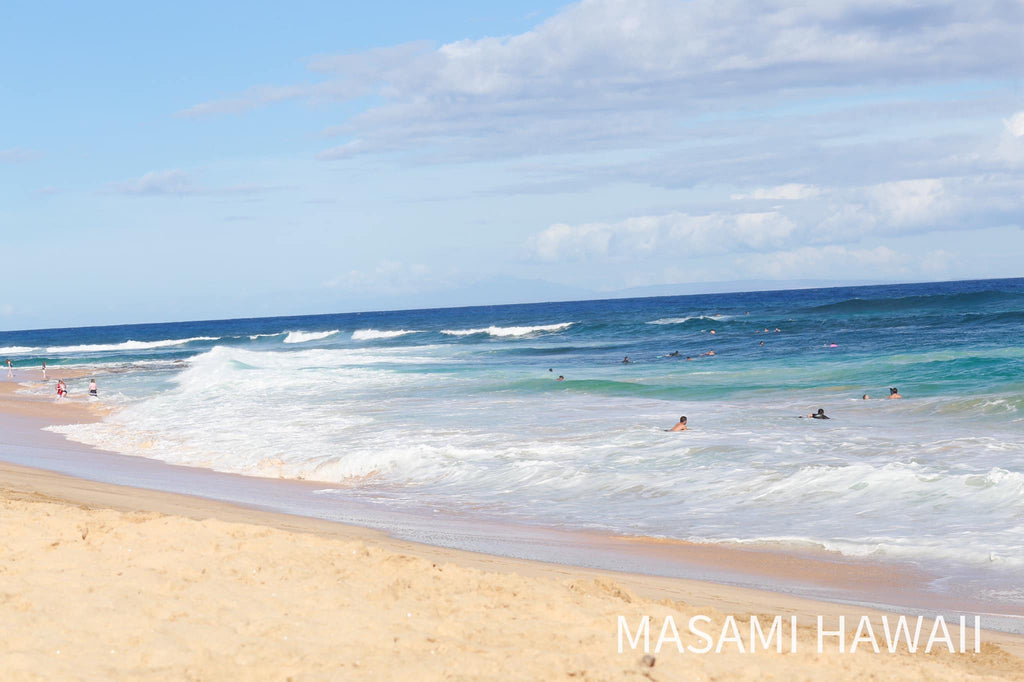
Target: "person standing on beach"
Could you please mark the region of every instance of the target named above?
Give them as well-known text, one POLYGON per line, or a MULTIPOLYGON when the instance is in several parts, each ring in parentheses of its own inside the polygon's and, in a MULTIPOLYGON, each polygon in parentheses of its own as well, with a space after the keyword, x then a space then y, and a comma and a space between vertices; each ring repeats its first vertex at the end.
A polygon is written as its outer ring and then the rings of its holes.
POLYGON ((95 379, 90 379, 89 390, 89 395, 91 396, 98 397, 98 392, 97 385, 95 379))
POLYGON ((45 360, 43 361, 42 362, 42 377, 43 381, 45 381, 47 377, 46 376, 46 364, 45 360))
POLYGON ((11 361, 8 357, 8 359, 6 359, 6 364, 8 368, 8 378, 13 378, 13 366, 11 361))

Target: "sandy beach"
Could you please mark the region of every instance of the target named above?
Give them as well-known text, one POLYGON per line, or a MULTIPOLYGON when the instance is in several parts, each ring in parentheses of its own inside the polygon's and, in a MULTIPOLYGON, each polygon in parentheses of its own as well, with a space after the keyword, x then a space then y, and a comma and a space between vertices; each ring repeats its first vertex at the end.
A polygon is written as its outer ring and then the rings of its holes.
MULTIPOLYGON (((497 557, 395 540, 378 531, 238 506, 206 499, 95 482, 6 463, 0 466, 0 552, 0 611, 5 633, 0 668, 10 680, 191 679, 313 680, 356 679, 808 679, 1024 679, 1023 639, 991 630, 980 633, 980 653, 973 653, 974 633, 966 632, 967 653, 949 653, 944 642, 927 654, 922 650, 934 624, 925 622, 919 651, 887 653, 881 635, 885 614, 871 610, 710 583, 586 569, 497 557), (752 615, 767 626, 775 616, 797 619, 795 652, 787 629, 784 650, 750 652, 745 631, 752 615), (877 655, 863 640, 855 654, 848 650, 861 616, 869 616, 883 652, 877 655), (818 653, 817 615, 831 631, 846 616, 845 653, 839 653, 835 636, 818 653), (693 653, 705 643, 684 629, 697 615, 722 652, 693 653), (649 617, 651 660, 628 644, 645 616, 649 617), (669 640, 653 652, 669 616, 679 629, 683 653, 669 640), (739 625, 741 645, 719 637, 731 615, 739 625), (620 654, 620 616, 628 623, 627 646, 620 654)), ((0 384, 0 416, 4 429, 99 418, 86 403, 25 399, 10 382, 0 384)), ((950 640, 959 647, 959 631, 950 624, 950 640)), ((859 579, 882 581, 883 569, 859 579)))

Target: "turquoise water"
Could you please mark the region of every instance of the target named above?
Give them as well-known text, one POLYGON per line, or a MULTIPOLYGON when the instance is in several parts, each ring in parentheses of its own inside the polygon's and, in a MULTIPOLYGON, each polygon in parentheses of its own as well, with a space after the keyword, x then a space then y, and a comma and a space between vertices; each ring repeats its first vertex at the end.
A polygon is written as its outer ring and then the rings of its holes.
MULTIPOLYGON (((822 548, 883 560, 910 560, 978 585, 996 600, 1024 604, 1017 580, 1024 561, 1024 279, 429 310, 0 333, 0 354, 10 356, 19 372, 46 359, 53 379, 63 367, 82 364, 97 368, 101 399, 120 410, 101 424, 58 427, 67 437, 118 452, 249 475, 321 481, 318 496, 350 496, 369 503, 414 511, 439 509, 542 525, 694 540, 822 548), (665 432, 685 413, 691 431, 665 432), (820 408, 832 418, 828 422, 799 418, 820 408), (904 399, 887 401, 888 387, 898 387, 904 399)), ((84 394, 84 379, 69 381, 73 396, 84 394)), ((52 392, 52 387, 26 381, 28 390, 52 392)))

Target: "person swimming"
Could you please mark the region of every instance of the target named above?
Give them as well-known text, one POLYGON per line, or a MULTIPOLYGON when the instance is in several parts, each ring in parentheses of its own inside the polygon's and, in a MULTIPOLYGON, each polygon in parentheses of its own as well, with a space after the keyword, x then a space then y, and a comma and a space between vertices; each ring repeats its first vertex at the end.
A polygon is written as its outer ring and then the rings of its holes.
POLYGON ((559 375, 555 381, 562 382, 565 380, 563 375, 559 375))
POLYGON ((687 416, 681 416, 679 422, 675 424, 672 428, 667 430, 671 432, 679 431, 688 430, 687 423, 687 416))
POLYGON ((868 394, 864 394, 862 397, 863 400, 869 400, 870 398, 868 394))
POLYGON ((665 356, 668 357, 678 357, 680 356, 680 352, 679 351, 675 351, 665 356))
POLYGON ((825 415, 823 408, 819 408, 817 412, 806 416, 809 418, 816 419, 831 419, 825 415))
POLYGON ((629 357, 628 355, 623 359, 622 364, 631 364, 632 362, 629 357))
POLYGON ((903 396, 899 394, 898 389, 899 388, 893 387, 889 389, 890 391, 889 399, 902 399, 903 396))

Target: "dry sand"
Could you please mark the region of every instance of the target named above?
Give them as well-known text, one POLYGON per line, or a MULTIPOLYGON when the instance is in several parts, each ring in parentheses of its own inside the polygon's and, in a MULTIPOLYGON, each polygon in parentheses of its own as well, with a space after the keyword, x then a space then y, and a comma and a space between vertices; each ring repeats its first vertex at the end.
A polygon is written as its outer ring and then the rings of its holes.
MULTIPOLYGON (((287 680, 387 679, 662 680, 772 679, 787 680, 878 679, 952 680, 1024 678, 1021 638, 985 631, 981 654, 874 653, 862 644, 857 654, 839 654, 830 642, 823 654, 816 653, 815 614, 823 614, 832 628, 841 613, 855 621, 868 610, 707 583, 589 570, 502 558, 402 542, 370 530, 239 507, 203 499, 86 481, 4 463, 0 468, 0 680, 287 680), (683 631, 692 615, 707 615, 716 638, 727 614, 735 614, 742 627, 753 612, 766 624, 774 616, 796 614, 801 624, 796 652, 745 654, 729 643, 720 654, 677 653, 673 643, 657 654, 652 668, 643 664, 640 651, 618 652, 618 616, 625 616, 633 629, 644 614, 652 618, 652 647, 668 614, 683 631)), ((31 413, 95 418, 86 406, 36 401, 31 413)), ((8 391, 0 401, 0 411, 21 399, 8 391)), ((683 644, 702 644, 684 631, 683 644)))

